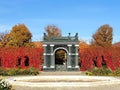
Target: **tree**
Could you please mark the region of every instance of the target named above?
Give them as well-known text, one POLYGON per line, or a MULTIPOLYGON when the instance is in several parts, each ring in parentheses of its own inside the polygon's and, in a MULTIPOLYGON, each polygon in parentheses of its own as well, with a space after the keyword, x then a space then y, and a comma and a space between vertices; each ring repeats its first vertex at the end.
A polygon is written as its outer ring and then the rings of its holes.
POLYGON ((47 32, 47 37, 53 37, 51 36, 60 37, 61 35, 61 31, 57 26, 53 25, 47 25, 49 26, 45 27, 45 31, 47 32))
POLYGON ((89 47, 89 43, 88 45, 85 41, 81 40, 79 42, 79 47, 80 51, 82 49, 88 48, 89 47))
POLYGON ((0 32, 0 48, 4 47, 4 43, 6 42, 3 41, 6 41, 5 37, 6 39, 9 33, 7 32, 9 31, 4 31, 6 32, 0 32))
POLYGON ((92 37, 93 37, 91 44, 94 45, 105 47, 108 47, 112 45, 113 35, 113 31, 112 27, 108 26, 110 25, 104 24, 106 25, 101 26, 97 31, 95 34, 94 33, 92 37))
POLYGON ((3 45, 8 46, 16 46, 21 47, 22 46, 26 46, 30 44, 32 35, 28 28, 23 24, 19 24, 14 26, 13 27, 11 31, 4 40, 5 44, 3 45))
POLYGON ((4 32, 0 32, 0 41, 1 43, 6 36, 7 36, 8 32, 6 31, 4 32))

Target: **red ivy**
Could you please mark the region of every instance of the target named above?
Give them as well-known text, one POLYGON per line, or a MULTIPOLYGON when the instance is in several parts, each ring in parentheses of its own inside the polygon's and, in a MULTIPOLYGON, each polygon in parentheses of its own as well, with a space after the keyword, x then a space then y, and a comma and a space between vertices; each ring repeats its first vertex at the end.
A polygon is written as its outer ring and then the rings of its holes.
POLYGON ((30 48, 23 47, 19 48, 0 48, 0 59, 1 67, 6 68, 18 68, 16 67, 22 68, 26 68, 30 67, 39 68, 37 69, 42 70, 43 55, 43 48, 30 48), (27 60, 28 60, 28 62, 24 62, 27 60), (24 64, 26 63, 29 65, 24 64), (20 59, 20 63, 19 61, 20 59))
POLYGON ((120 51, 120 48, 116 47, 106 48, 99 47, 95 47, 91 46, 91 47, 83 49, 79 51, 80 58, 79 60, 80 66, 80 70, 85 71, 93 68, 94 67, 101 68, 99 67, 105 66, 110 69, 114 71, 115 69, 120 68, 120 53, 119 55, 120 51))

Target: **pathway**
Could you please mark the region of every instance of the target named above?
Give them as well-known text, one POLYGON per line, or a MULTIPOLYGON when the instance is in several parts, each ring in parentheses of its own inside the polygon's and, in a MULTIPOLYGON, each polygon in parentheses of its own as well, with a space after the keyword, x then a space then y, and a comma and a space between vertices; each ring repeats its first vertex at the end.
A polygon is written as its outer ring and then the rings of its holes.
POLYGON ((12 84, 15 89, 16 90, 74 90, 72 89, 77 90, 120 90, 120 79, 113 77, 108 77, 92 76, 87 76, 80 72, 41 72, 41 74, 37 76, 22 76, 10 77, 6 79, 10 83, 12 84))

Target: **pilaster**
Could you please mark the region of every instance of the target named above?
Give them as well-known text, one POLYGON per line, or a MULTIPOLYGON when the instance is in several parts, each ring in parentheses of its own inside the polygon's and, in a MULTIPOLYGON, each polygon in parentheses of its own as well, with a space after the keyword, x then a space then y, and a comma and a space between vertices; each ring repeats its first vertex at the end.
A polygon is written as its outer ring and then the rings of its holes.
POLYGON ((78 68, 79 70, 78 59, 78 54, 79 56, 78 51, 78 46, 80 45, 75 45, 76 53, 75 64, 75 68, 78 68))
POLYGON ((44 60, 43 69, 46 68, 47 68, 46 61, 46 50, 47 44, 44 44, 43 47, 44 47, 44 51, 43 56, 44 54, 44 60))
POLYGON ((53 51, 54 44, 52 44, 50 45, 51 49, 51 64, 50 68, 55 68, 55 62, 54 58, 53 51))
POLYGON ((68 52, 69 50, 67 62, 67 67, 68 69, 71 68, 71 46, 73 45, 69 44, 67 45, 68 47, 68 52))

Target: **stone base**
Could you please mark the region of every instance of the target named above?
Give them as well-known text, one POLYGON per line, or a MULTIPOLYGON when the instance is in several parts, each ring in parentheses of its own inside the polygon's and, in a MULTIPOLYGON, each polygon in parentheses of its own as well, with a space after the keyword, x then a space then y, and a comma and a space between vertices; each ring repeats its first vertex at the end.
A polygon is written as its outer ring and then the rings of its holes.
POLYGON ((50 66, 52 67, 44 67, 43 65, 43 71, 80 71, 79 67, 73 67, 69 66, 67 67, 64 65, 57 65, 54 67, 50 66))
POLYGON ((55 70, 58 71, 66 71, 66 65, 55 65, 55 70))
POLYGON ((79 68, 71 67, 72 68, 67 68, 67 71, 79 71, 79 68))
POLYGON ((55 71, 55 68, 47 67, 44 68, 43 66, 43 71, 55 71))

